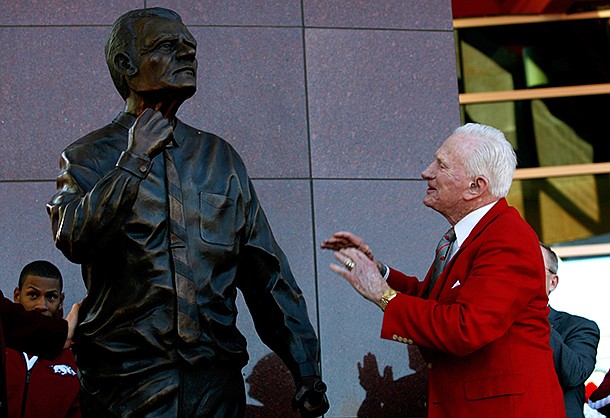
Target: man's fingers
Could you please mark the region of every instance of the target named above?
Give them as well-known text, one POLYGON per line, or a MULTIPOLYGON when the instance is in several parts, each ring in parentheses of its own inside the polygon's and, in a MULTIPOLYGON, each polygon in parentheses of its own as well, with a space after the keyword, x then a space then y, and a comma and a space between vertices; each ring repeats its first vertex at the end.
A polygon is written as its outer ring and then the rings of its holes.
POLYGON ((340 266, 336 264, 331 263, 330 265, 330 269, 334 272, 342 276, 347 280, 349 281, 347 277, 346 276, 347 273, 349 273, 343 265, 340 266))
POLYGON ((157 113, 161 114, 150 108, 146 108, 137 118, 135 123, 136 125, 140 124, 144 124, 148 123, 155 114, 156 113, 157 113))
POLYGON ((345 248, 339 251, 345 258, 349 258, 353 260, 357 265, 360 263, 367 263, 371 262, 370 258, 364 253, 359 249, 352 247, 348 247, 350 248, 345 248))
POLYGON ((357 236, 350 232, 346 231, 339 231, 334 234, 333 237, 343 240, 350 243, 354 246, 358 247, 359 246, 364 245, 364 243, 363 239, 357 236))

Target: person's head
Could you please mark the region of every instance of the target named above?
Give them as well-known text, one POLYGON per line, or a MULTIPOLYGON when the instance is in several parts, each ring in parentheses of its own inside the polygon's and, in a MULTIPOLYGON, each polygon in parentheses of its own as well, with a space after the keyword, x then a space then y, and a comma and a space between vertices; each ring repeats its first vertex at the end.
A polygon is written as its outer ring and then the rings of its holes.
POLYGON ((559 280, 558 271, 558 258, 555 252, 548 246, 546 244, 540 243, 540 245, 544 261, 546 278, 546 287, 547 295, 550 295, 551 292, 556 289, 559 280))
POLYGON ((46 316, 60 318, 63 316, 63 308, 64 294, 62 293, 63 285, 63 281, 62 276, 58 268, 50 262, 42 260, 37 260, 26 265, 21 271, 18 284, 14 291, 14 302, 23 305, 27 311, 36 310, 46 316))
POLYGON ((422 173, 422 178, 428 181, 428 188, 423 201, 425 205, 444 215, 453 226, 469 213, 507 195, 510 187, 517 162, 514 150, 501 131, 492 127, 479 124, 469 123, 456 129, 445 141, 435 154, 435 159, 422 173))
POLYGON ((186 99, 195 93, 197 63, 195 55, 197 43, 176 12, 162 8, 135 9, 119 17, 113 25, 106 42, 105 49, 106 61, 114 84, 121 96, 126 100, 133 91, 141 95, 161 91, 167 94, 181 94, 186 99))

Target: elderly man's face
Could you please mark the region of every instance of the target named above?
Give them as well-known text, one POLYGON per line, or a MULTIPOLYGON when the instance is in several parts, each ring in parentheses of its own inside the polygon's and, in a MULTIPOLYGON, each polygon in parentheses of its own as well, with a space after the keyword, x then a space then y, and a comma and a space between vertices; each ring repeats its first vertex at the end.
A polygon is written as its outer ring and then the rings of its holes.
POLYGON ((196 41, 185 26, 177 21, 155 17, 138 22, 135 29, 138 34, 136 45, 136 56, 134 62, 138 69, 137 75, 129 79, 130 88, 139 93, 153 92, 162 90, 169 93, 180 91, 191 96, 196 91, 196 78, 197 62, 195 56, 197 46, 196 41))
POLYGON ((450 136, 435 153, 435 160, 422 172, 422 176, 428 183, 428 187, 423 202, 425 205, 437 211, 442 214, 453 224, 459 221, 459 217, 463 214, 464 206, 464 197, 470 186, 470 178, 466 175, 466 171, 461 159, 460 155, 463 145, 462 138, 450 136))

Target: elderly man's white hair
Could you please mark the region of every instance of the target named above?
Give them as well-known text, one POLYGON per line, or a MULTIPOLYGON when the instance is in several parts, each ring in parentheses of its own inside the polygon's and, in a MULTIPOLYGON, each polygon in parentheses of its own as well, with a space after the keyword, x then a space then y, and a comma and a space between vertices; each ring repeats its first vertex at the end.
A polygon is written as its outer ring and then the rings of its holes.
POLYGON ((507 195, 510 188, 517 163, 516 155, 512 146, 506 139, 502 131, 487 125, 472 123, 468 123, 456 129, 452 135, 467 138, 472 141, 466 147, 462 156, 467 175, 472 177, 483 176, 488 180, 490 194, 495 197, 500 198, 507 195))

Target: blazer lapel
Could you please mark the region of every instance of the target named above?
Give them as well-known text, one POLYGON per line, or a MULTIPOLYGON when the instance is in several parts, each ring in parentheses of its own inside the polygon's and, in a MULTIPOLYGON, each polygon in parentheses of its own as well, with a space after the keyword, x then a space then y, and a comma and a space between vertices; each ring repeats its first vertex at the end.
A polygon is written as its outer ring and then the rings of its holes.
MULTIPOLYGON (((441 290, 445 287, 446 281, 456 260, 466 247, 476 239, 494 219, 508 207, 508 205, 505 198, 501 198, 481 219, 445 267, 442 273, 437 279, 435 285, 431 291, 428 299, 432 299, 437 300, 441 290)), ((423 296, 428 286, 430 278, 432 267, 430 267, 418 296, 423 296)))

